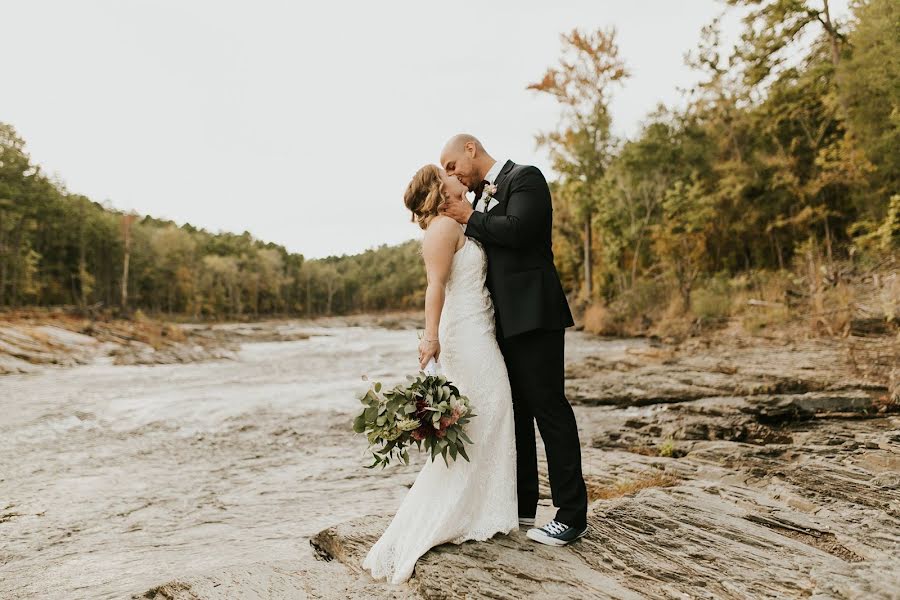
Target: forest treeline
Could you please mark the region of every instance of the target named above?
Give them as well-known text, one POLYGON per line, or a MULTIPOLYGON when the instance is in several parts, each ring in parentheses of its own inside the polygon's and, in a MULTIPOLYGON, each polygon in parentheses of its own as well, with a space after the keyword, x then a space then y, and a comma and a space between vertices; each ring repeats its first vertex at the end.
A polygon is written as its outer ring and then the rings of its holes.
MULTIPOLYGON (((768 284, 821 259, 823 269, 839 260, 877 261, 898 251, 900 232, 900 7, 895 0, 856 1, 848 22, 835 21, 826 0, 726 0, 728 5, 745 13, 743 36, 733 49, 721 45, 717 20, 704 28, 698 47, 685 58, 703 75, 679 107, 658 107, 633 139, 616 139, 608 106, 618 87, 628 84, 629 65, 620 57, 614 29, 565 33, 561 57, 528 89, 557 99, 562 113, 559 128, 538 134, 537 141, 549 151, 558 179, 552 183, 555 212, 554 250, 567 293, 578 308, 603 307, 604 319, 622 322, 661 312, 724 312, 735 287, 768 284)), ((421 307, 424 276, 417 242, 382 247, 352 256, 310 260, 245 234, 213 233, 187 225, 125 215, 65 189, 40 171, 12 127, 0 124, 0 306, 75 304, 121 306, 208 319, 277 314, 317 315, 421 307)))
POLYGON ((215 319, 267 315, 294 315, 313 316, 414 307, 421 304, 424 272, 417 242, 381 247, 358 255, 309 260, 279 245, 254 239, 250 234, 212 233, 188 224, 180 226, 168 221, 122 213, 67 190, 43 174, 25 152, 23 142, 10 125, 0 124, 0 307, 73 305, 136 309, 151 313, 215 319))
POLYGON ((587 307, 596 307, 593 328, 600 331, 641 330, 640 322, 675 315, 727 317, 737 296, 786 305, 790 293, 808 296, 818 304, 841 283, 836 264, 849 259, 872 264, 896 254, 900 238, 900 6, 895 0, 872 0, 853 2, 850 22, 835 22, 827 0, 726 0, 730 6, 745 13, 743 34, 735 48, 722 47, 718 20, 705 27, 698 47, 685 58, 703 75, 680 109, 658 107, 634 139, 618 140, 612 135, 608 102, 619 86, 627 85, 628 66, 619 55, 614 29, 563 35, 563 56, 531 89, 555 97, 564 112, 559 128, 537 138, 549 150, 560 178, 555 187, 555 250, 566 287, 587 307))

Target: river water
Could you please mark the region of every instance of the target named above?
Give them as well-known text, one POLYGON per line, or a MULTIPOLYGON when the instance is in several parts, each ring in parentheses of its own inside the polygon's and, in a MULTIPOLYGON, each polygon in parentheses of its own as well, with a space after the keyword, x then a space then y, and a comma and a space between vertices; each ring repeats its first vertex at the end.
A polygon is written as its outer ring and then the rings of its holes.
MULTIPOLYGON (((393 384, 416 369, 416 332, 363 327, 302 327, 312 337, 299 341, 244 344, 234 359, 187 365, 132 366, 92 365, 0 378, 0 598, 126 598, 180 575, 239 564, 310 556, 308 538, 329 525, 364 514, 393 513, 423 460, 417 456, 410 466, 377 471, 364 470, 366 441, 351 434, 348 424, 359 403, 355 396, 367 386, 360 376, 393 384)), ((570 361, 621 342, 586 342, 588 337, 569 333, 570 361)))

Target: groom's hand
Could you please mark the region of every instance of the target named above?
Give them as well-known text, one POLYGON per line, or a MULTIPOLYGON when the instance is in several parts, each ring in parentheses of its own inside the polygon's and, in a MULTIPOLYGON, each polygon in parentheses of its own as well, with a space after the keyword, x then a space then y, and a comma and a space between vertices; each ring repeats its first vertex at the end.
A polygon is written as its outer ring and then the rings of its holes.
POLYGON ((452 218, 461 224, 466 224, 474 210, 471 205, 467 202, 464 197, 451 198, 447 199, 440 207, 440 213, 452 218))

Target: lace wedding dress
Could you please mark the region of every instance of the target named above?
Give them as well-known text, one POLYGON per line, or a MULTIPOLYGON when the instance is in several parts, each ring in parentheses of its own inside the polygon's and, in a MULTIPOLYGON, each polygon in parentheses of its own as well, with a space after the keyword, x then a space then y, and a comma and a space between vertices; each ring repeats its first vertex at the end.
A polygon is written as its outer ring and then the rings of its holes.
POLYGON ((477 241, 468 238, 453 258, 439 329, 441 344, 440 358, 445 375, 470 399, 476 416, 468 423, 466 431, 473 443, 465 448, 472 462, 460 458, 446 466, 440 455, 433 462, 428 458, 387 529, 370 550, 362 563, 376 579, 386 578, 393 583, 405 582, 411 575, 417 559, 434 546, 447 542, 457 544, 469 540, 487 540, 497 533, 507 533, 518 525, 515 440, 512 400, 506 367, 496 341, 492 301, 485 286, 486 260, 484 251, 477 241))

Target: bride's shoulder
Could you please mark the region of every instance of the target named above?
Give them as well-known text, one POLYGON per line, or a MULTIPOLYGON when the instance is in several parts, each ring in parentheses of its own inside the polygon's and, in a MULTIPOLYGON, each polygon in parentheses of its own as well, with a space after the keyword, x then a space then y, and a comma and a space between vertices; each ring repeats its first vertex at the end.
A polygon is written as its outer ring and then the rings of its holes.
POLYGON ((428 255, 452 255, 460 246, 461 238, 464 237, 463 231, 460 225, 450 217, 439 215, 432 219, 428 227, 425 232, 422 244, 423 252, 427 258, 428 255))
POLYGON ((430 222, 425 232, 425 239, 436 237, 458 237, 462 232, 462 226, 450 217, 443 215, 437 215, 430 222))

